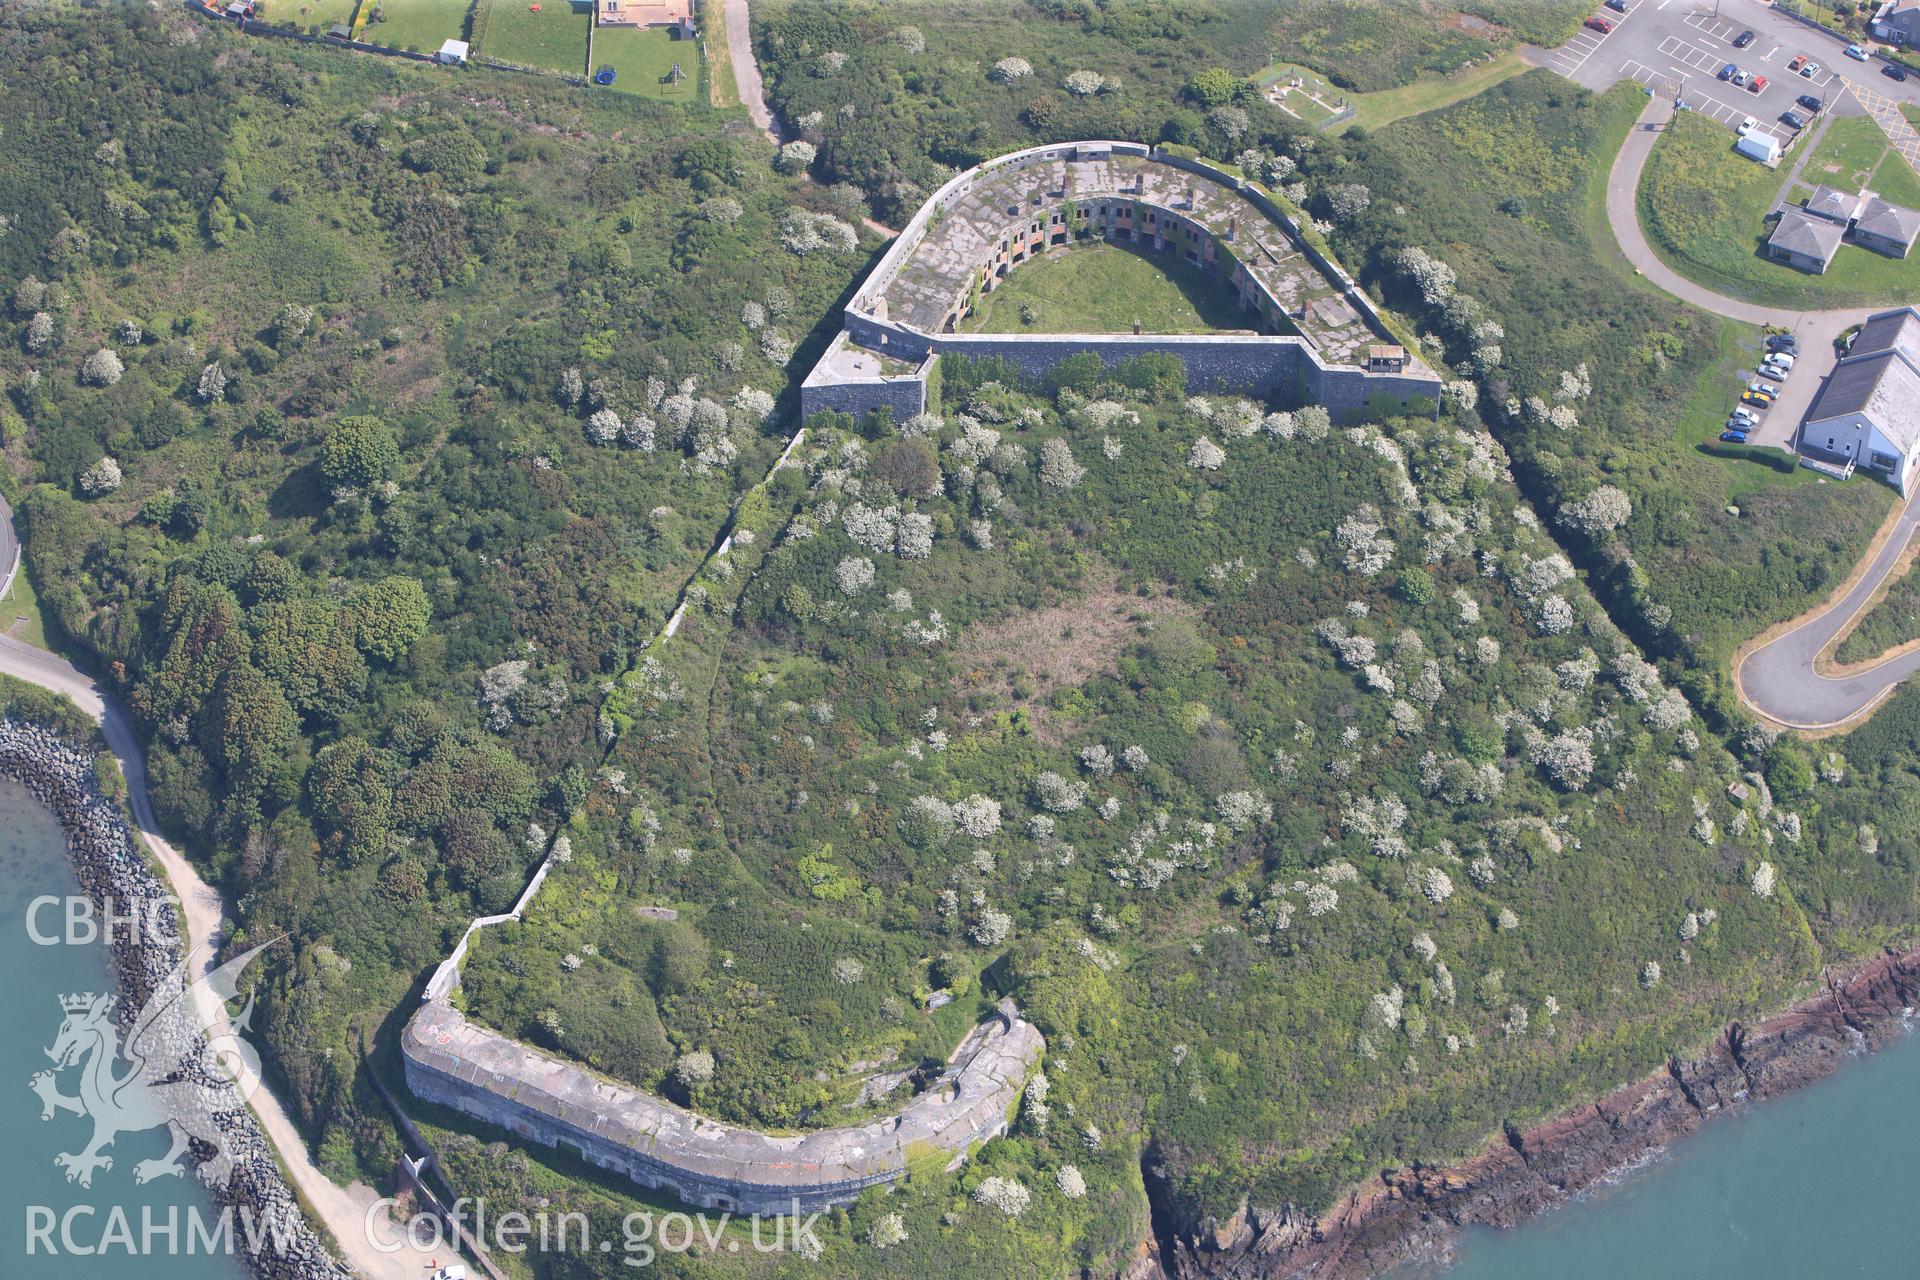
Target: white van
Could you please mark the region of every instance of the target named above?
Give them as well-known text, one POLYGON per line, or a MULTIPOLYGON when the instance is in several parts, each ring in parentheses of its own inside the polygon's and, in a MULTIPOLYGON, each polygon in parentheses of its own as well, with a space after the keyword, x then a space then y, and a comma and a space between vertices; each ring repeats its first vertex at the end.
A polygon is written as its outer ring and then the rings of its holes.
POLYGON ((1765 362, 1789 371, 1796 361, 1794 356, 1784 352, 1772 352, 1765 357, 1765 362))

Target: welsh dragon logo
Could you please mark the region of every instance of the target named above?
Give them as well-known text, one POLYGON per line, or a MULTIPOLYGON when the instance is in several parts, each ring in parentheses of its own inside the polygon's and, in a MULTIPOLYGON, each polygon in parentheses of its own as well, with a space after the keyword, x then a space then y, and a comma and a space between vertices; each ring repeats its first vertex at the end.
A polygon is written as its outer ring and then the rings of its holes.
POLYGON ((118 997, 108 994, 69 994, 59 998, 65 1016, 53 1044, 45 1050, 55 1068, 34 1074, 28 1086, 41 1097, 43 1122, 64 1111, 93 1120, 92 1139, 79 1151, 54 1156, 69 1181, 90 1188, 95 1170, 112 1170, 113 1158, 105 1152, 120 1134, 144 1132, 164 1126, 171 1131, 171 1147, 163 1157, 138 1162, 133 1169, 136 1184, 184 1173, 190 1139, 213 1152, 198 1165, 199 1178, 210 1187, 225 1186, 234 1164, 215 1114, 245 1105, 236 1081, 243 1082, 249 1096, 260 1080, 258 1054, 237 1032, 249 1026, 254 1004, 253 996, 233 1022, 234 1034, 208 1038, 199 1029, 211 1020, 195 1013, 236 997, 239 975, 267 944, 245 951, 188 985, 184 963, 158 985, 126 1029, 125 1040, 113 1016, 118 997), (60 1092, 59 1074, 78 1067, 78 1094, 60 1092))

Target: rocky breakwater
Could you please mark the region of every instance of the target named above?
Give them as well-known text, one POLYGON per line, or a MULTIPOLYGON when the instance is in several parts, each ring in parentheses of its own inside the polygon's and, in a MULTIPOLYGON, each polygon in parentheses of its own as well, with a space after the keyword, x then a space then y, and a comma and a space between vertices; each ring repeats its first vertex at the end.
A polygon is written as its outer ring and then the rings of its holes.
MULTIPOLYGON (((261 1280, 346 1280, 350 1275, 306 1223, 255 1120, 209 1046, 186 996, 180 920, 173 898, 137 848, 120 808, 100 791, 93 756, 44 728, 13 720, 0 721, 0 774, 16 779, 53 812, 66 830, 73 871, 97 908, 158 925, 113 930, 109 960, 120 991, 111 1015, 124 1042, 142 1051, 132 1088, 147 1088, 192 1140, 190 1159, 218 1206, 233 1208, 235 1247, 248 1248, 247 1221, 257 1224, 260 1247, 248 1260, 261 1280)), ((150 1117, 130 1118, 129 1130, 153 1127, 150 1117)), ((115 1064, 116 1075, 126 1075, 126 1066, 115 1064)))
POLYGON ((1413 1165, 1385 1170, 1376 1182, 1358 1188, 1334 1209, 1316 1218, 1289 1205, 1270 1209, 1246 1205, 1228 1219, 1183 1224, 1162 1180, 1150 1175, 1147 1186, 1154 1203, 1159 1271, 1178 1280, 1220 1276, 1330 1280, 1373 1276, 1414 1259, 1431 1256, 1466 1225, 1513 1227, 1695 1130, 1709 1118, 1823 1079, 1848 1058, 1899 1036, 1920 1003, 1920 950, 1886 952, 1788 1012, 1753 1025, 1731 1022, 1699 1058, 1671 1058, 1665 1070, 1528 1130, 1509 1129, 1482 1154, 1456 1166, 1413 1165))

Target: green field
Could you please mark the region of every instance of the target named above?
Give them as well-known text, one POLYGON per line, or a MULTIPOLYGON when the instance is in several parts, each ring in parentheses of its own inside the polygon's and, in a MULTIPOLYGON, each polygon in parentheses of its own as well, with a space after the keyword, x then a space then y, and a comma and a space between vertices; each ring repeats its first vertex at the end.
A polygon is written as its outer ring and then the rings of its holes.
MULTIPOLYGON (((1669 265, 1700 284, 1756 303, 1792 307, 1823 307, 1904 303, 1920 292, 1920 256, 1899 261, 1849 243, 1842 245, 1825 275, 1811 275, 1763 257, 1763 245, 1773 226, 1766 220, 1781 185, 1781 174, 1746 161, 1732 150, 1726 130, 1703 118, 1683 113, 1654 150, 1639 190, 1640 219, 1650 243, 1669 265)), ((1897 201, 1920 195, 1920 185, 1869 118, 1835 119, 1802 172, 1802 182, 1858 189, 1878 173, 1889 197, 1897 201)))
POLYGON ((667 29, 631 29, 609 28, 594 31, 591 49, 592 70, 611 65, 617 73, 614 90, 667 101, 693 103, 699 95, 700 57, 698 45, 692 40, 676 41, 667 29), (677 62, 684 74, 677 83, 667 84, 669 73, 677 62))
POLYGON ((272 23, 296 26, 302 29, 324 28, 336 21, 350 23, 358 6, 358 0, 302 0, 297 4, 273 3, 263 6, 263 16, 272 23))
POLYGON ((1171 255, 1153 256, 1116 245, 1098 244, 1056 253, 1015 268, 998 289, 981 297, 976 312, 961 326, 968 331, 999 333, 1017 332, 1126 333, 1137 320, 1146 333, 1186 333, 1249 328, 1251 318, 1240 310, 1233 290, 1218 275, 1192 267, 1171 255), (1024 323, 1020 314, 1023 306, 1032 308, 1033 322, 1024 323))
POLYGON ((381 0, 370 7, 379 20, 367 22, 359 36, 363 41, 388 47, 432 53, 447 39, 462 39, 471 0, 381 0))
POLYGON ((477 52, 497 61, 577 75, 584 74, 591 6, 569 0, 546 0, 536 12, 529 0, 478 0, 474 24, 477 52))

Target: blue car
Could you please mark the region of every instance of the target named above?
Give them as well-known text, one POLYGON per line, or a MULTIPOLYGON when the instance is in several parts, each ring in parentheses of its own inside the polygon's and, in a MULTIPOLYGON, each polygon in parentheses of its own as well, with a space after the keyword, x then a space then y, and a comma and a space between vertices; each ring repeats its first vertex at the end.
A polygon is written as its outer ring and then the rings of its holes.
POLYGON ((1749 440, 1746 432, 1735 429, 1728 429, 1719 436, 1719 441, 1738 444, 1745 444, 1749 440))
POLYGON ((1726 63, 1719 71, 1716 78, 1722 81, 1731 81, 1738 73, 1739 69, 1736 64, 1730 63, 1726 63))

